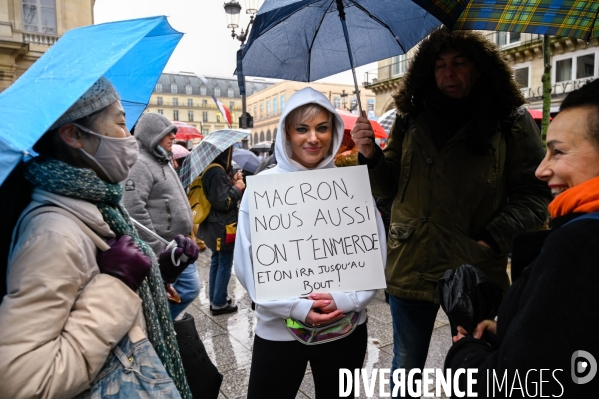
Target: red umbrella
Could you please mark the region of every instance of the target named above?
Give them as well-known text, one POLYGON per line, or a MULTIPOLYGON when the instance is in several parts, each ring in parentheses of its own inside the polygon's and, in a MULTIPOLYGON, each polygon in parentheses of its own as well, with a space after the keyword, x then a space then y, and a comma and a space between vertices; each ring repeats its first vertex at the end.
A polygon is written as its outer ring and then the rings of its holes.
MULTIPOLYGON (((529 112, 535 121, 541 121, 543 116, 543 114, 542 110, 532 109, 528 109, 529 112)), ((554 118, 550 117, 550 121, 551 120, 554 118)))
POLYGON ((193 126, 182 122, 175 121, 171 122, 177 127, 176 139, 179 140, 186 141, 196 139, 202 139, 205 137, 193 126))
MULTIPOLYGON (((359 115, 355 115, 350 112, 344 110, 336 109, 337 112, 341 117, 344 123, 344 132, 347 136, 353 128, 359 115)), ((370 122, 375 134, 375 138, 388 138, 388 134, 386 132, 378 122, 370 120, 370 122)))
MULTIPOLYGON (((340 147, 338 153, 341 153, 345 151, 351 150, 355 145, 351 137, 350 133, 356 122, 358 116, 351 113, 347 111, 336 109, 337 112, 341 117, 344 123, 344 136, 340 147)), ((388 134, 386 132, 378 122, 370 120, 370 122, 375 134, 375 138, 385 139, 388 138, 388 134)))

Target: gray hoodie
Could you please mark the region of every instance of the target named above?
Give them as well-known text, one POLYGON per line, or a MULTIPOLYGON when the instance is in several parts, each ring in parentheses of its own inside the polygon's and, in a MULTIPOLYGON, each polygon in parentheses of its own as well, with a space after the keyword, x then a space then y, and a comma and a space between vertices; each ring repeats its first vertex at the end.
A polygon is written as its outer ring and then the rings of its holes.
MULTIPOLYGON (((313 300, 296 298, 268 301, 258 301, 255 294, 255 290, 251 252, 251 239, 248 198, 244 195, 239 212, 234 257, 235 274, 248 293, 252 300, 256 305, 257 322, 255 332, 261 338, 274 341, 291 341, 295 339, 281 320, 291 317, 304 322, 312 306, 313 300)), ((342 142, 344 131, 343 121, 329 101, 323 94, 311 88, 307 87, 295 93, 288 101, 280 120, 275 147, 277 163, 275 167, 262 171, 261 175, 288 173, 308 170, 304 166, 291 159, 292 151, 285 139, 285 119, 293 109, 309 103, 318 103, 334 115, 334 134, 330 152, 314 169, 335 168, 334 157, 342 142)), ((360 324, 364 323, 366 319, 365 308, 374 297, 376 290, 331 293, 338 309, 346 313, 352 311, 361 312, 360 324)), ((377 211, 376 216, 381 253, 384 265, 386 259, 386 232, 380 215, 377 211)))
MULTIPOLYGON (((171 165, 169 157, 162 149, 157 147, 159 142, 168 134, 177 131, 177 127, 161 114, 153 113, 146 113, 141 116, 136 126, 134 134, 138 142, 140 154, 128 177, 123 183, 124 192, 123 203, 132 217, 168 241, 172 240, 178 233, 187 237, 192 232, 192 216, 190 206, 184 189, 176 172, 171 165)), ((159 253, 164 247, 163 243, 139 229, 140 237, 151 245, 155 253, 159 253)))

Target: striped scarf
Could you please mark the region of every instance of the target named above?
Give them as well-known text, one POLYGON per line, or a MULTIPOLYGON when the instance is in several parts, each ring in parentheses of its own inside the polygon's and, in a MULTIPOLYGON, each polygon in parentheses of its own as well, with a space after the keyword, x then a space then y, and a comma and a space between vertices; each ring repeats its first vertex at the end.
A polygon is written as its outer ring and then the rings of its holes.
POLYGON ((165 289, 155 254, 149 245, 144 241, 140 239, 127 212, 121 202, 122 194, 122 188, 120 184, 110 184, 100 179, 93 170, 86 168, 78 168, 54 159, 48 159, 44 160, 36 158, 28 163, 25 178, 35 186, 52 193, 84 200, 92 203, 97 206, 105 221, 118 238, 125 234, 131 236, 142 251, 153 260, 150 274, 142 283, 139 289, 139 295, 143 302, 142 306, 147 326, 148 337, 162 362, 166 370, 173 380, 183 399, 191 399, 192 396, 187 383, 177 343, 165 289))

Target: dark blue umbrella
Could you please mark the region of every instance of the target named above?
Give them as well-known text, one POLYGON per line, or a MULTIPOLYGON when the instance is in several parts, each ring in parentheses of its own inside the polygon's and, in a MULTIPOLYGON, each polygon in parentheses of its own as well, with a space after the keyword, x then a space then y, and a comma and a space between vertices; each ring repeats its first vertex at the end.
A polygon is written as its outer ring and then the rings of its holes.
POLYGON ((260 163, 260 159, 252 152, 248 150, 236 148, 235 147, 232 157, 235 162, 240 165, 241 169, 254 173, 256 169, 260 163))
POLYGON ((153 89, 172 52, 183 35, 171 27, 164 16, 159 16, 83 27, 69 31, 61 38, 12 85, 0 94, 0 184, 46 131, 64 112, 102 76, 108 78, 119 92, 127 117, 127 127, 131 128, 146 107, 153 89))
POLYGON ((354 68, 359 66, 405 53, 442 23, 411 0, 266 0, 257 15, 243 53, 242 67, 244 75, 277 78, 299 81, 314 81, 350 69, 354 72, 355 87, 358 92, 354 68))

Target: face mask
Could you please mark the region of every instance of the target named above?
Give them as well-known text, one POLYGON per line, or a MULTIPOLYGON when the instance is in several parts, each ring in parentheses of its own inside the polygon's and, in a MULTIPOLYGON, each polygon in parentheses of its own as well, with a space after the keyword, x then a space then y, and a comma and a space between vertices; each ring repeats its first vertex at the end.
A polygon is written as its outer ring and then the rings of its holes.
POLYGON ((117 138, 104 136, 96 133, 82 126, 74 124, 80 129, 88 134, 98 137, 100 139, 100 143, 96 152, 93 156, 89 154, 84 150, 79 148, 80 152, 102 171, 110 183, 119 183, 126 179, 130 170, 136 162, 139 151, 138 143, 134 136, 130 136, 126 138, 117 138))

